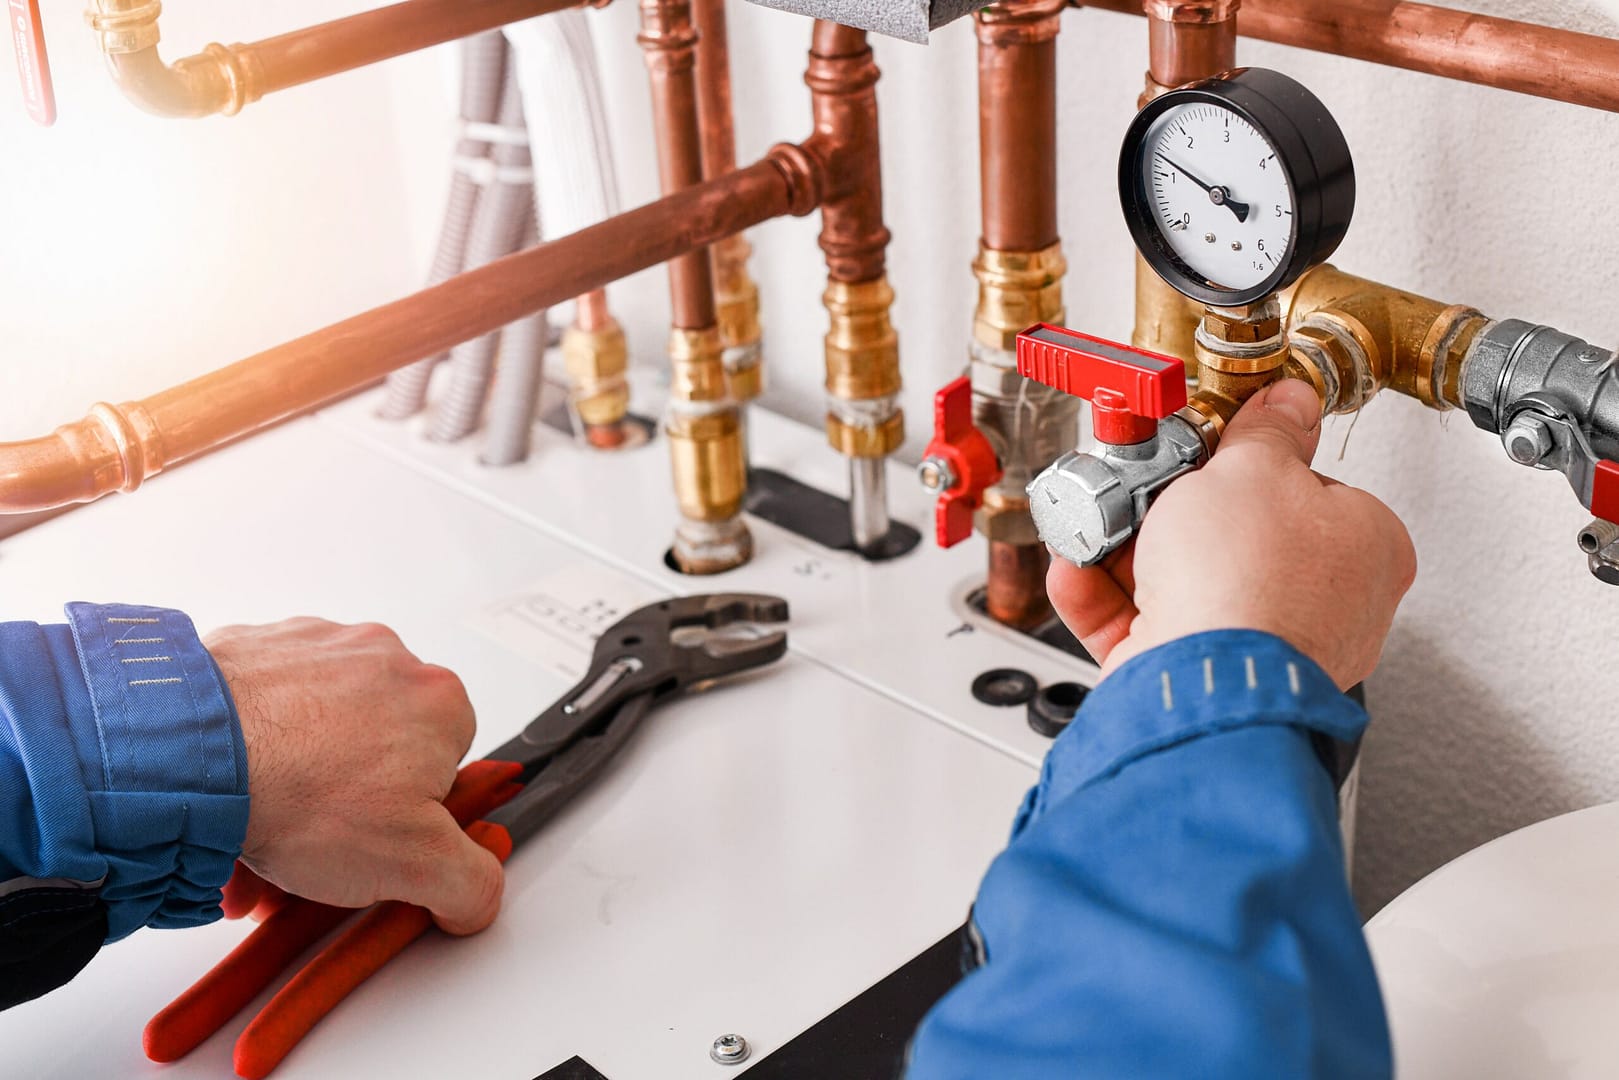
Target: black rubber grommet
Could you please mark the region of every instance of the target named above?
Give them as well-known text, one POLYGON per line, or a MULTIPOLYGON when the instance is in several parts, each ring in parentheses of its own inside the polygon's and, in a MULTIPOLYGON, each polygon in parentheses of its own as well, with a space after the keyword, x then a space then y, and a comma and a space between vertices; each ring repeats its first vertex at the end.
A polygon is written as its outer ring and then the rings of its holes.
POLYGON ((973 681, 971 691, 976 700, 995 707, 1013 707, 1030 701, 1036 694, 1039 685, 1033 675, 1019 669, 999 668, 984 672, 973 681))
POLYGON ((1029 726, 1038 733, 1050 738, 1055 738, 1067 727, 1089 692, 1088 688, 1076 682, 1060 682, 1044 687, 1028 701, 1027 714, 1029 726))

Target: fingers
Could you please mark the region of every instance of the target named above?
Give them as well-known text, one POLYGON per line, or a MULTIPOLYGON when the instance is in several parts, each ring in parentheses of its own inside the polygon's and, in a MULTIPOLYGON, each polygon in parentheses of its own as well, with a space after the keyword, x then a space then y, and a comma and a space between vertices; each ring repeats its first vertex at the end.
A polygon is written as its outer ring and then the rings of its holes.
POLYGON ((1307 465, 1312 461, 1321 436, 1320 403, 1310 385, 1297 380, 1284 380, 1269 387, 1250 398, 1232 419, 1221 438, 1219 454, 1242 447, 1259 448, 1295 459, 1307 465))
POLYGON ((1110 571, 1107 562, 1100 566, 1082 568, 1062 559, 1054 559, 1047 580, 1048 594, 1059 617, 1098 663, 1102 663, 1117 644, 1127 636, 1137 613, 1131 594, 1120 578, 1133 584, 1133 545, 1109 558, 1114 568, 1110 571))
POLYGON ((412 856, 399 868, 401 879, 395 898, 427 908, 440 928, 451 935, 469 935, 488 927, 499 913, 504 881, 500 860, 461 830, 442 805, 432 804, 426 808, 418 824, 421 831, 412 856))

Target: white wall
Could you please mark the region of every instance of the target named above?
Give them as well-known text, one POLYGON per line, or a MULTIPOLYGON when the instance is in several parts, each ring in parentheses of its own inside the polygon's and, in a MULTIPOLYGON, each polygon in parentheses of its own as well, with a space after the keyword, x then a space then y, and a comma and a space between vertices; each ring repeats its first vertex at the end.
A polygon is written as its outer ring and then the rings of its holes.
MULTIPOLYGON (((0 440, 33 436, 81 413, 93 399, 130 399, 413 289, 421 280, 436 229, 450 130, 440 58, 424 54, 267 99, 233 119, 171 122, 136 114, 106 82, 77 0, 46 0, 63 120, 40 132, 25 120, 7 55, 0 70, 0 440)), ((1586 518, 1557 477, 1510 466, 1495 443, 1455 414, 1445 421, 1404 400, 1377 401, 1348 435, 1347 423, 1329 432, 1324 468, 1388 500, 1413 529, 1423 569, 1369 693, 1376 724, 1368 746, 1358 869, 1364 903, 1375 908, 1425 871, 1485 839, 1545 815, 1619 797, 1619 726, 1608 722, 1619 679, 1610 643, 1619 638, 1619 596, 1589 579, 1571 537, 1586 518)), ((1619 117, 1245 41, 1239 59, 1282 68, 1309 83, 1337 113, 1356 153, 1361 188, 1357 222, 1335 261, 1349 270, 1496 314, 1548 322, 1611 347, 1619 338, 1609 185, 1619 169, 1619 117)), ((973 34, 956 23, 925 47, 878 41, 891 261, 914 453, 925 440, 931 393, 961 368, 974 293, 977 181, 973 34)), ((1130 248, 1111 181, 1119 137, 1132 112, 1145 61, 1145 24, 1134 17, 1071 11, 1061 39, 1062 218, 1072 324, 1120 338, 1130 327, 1130 248)), ((813 420, 819 415, 822 271, 812 217, 755 229, 755 269, 764 290, 773 405, 813 420)), ((794 16, 732 4, 739 152, 745 161, 808 130, 807 97, 799 78, 809 28, 794 16)), ((655 197, 656 181, 633 5, 621 3, 595 14, 626 206, 655 197)), ((165 50, 174 56, 213 40, 250 40, 368 5, 325 0, 171 4, 164 17, 165 50)), ((1616 0, 1473 0, 1479 11, 1619 35, 1616 0)), ((612 290, 640 359, 656 363, 668 307, 660 274, 648 271, 612 290)))

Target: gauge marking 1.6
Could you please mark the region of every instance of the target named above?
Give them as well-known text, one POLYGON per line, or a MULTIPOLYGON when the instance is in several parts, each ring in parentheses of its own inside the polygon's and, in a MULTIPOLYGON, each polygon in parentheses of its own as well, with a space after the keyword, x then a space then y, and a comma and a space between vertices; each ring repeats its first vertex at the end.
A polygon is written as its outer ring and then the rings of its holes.
POLYGON ((1326 259, 1343 238, 1353 211, 1355 188, 1352 160, 1341 130, 1324 105, 1308 89, 1280 72, 1247 67, 1169 91, 1145 105, 1127 130, 1119 165, 1120 196, 1127 223, 1144 260, 1168 283, 1191 299, 1222 308, 1254 303, 1288 286, 1311 266, 1326 259))
POLYGON ((1184 263, 1215 286, 1242 290, 1263 282, 1281 262, 1293 240, 1293 200, 1284 171, 1275 164, 1275 150, 1247 120, 1207 103, 1186 104, 1163 114, 1148 134, 1144 181, 1166 230, 1167 244, 1184 263))

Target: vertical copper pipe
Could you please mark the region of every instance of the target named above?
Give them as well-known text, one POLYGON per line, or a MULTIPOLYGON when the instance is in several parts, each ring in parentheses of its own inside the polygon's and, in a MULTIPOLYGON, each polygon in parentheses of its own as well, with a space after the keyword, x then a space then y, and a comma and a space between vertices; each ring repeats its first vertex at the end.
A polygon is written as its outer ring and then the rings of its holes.
MULTIPOLYGON (((732 394, 742 405, 757 398, 763 391, 762 344, 758 289, 748 273, 747 262, 752 248, 741 234, 723 239, 710 249, 718 323, 725 352, 725 364, 732 394)), ((693 0, 693 15, 698 30, 697 63, 698 108, 703 176, 708 180, 735 169, 736 160, 733 109, 725 0, 693 0)))
MULTIPOLYGON (((681 517, 670 553, 676 566, 687 574, 717 574, 745 563, 752 555, 752 538, 740 514, 746 491, 746 465, 739 410, 731 393, 724 364, 709 253, 705 247, 669 261, 673 327, 670 340, 672 386, 665 426, 681 517)), ((641 43, 650 75, 661 184, 666 194, 703 183, 695 62, 697 39, 690 0, 641 0, 641 43)))
MULTIPOLYGON (((697 40, 689 0, 641 0, 641 31, 638 37, 651 78, 655 134, 662 192, 666 195, 703 181, 695 73, 695 51, 697 40)), ((669 267, 674 327, 699 331, 715 326, 712 276, 706 251, 696 251, 670 261, 669 267)))
MULTIPOLYGON (((1144 7, 1149 23, 1149 70, 1139 104, 1143 105, 1168 89, 1227 70, 1236 64, 1237 11, 1241 0, 1146 0, 1144 7)), ((1136 261, 1135 318, 1131 341, 1136 347, 1177 356, 1186 362, 1189 383, 1195 381, 1194 334, 1203 309, 1161 280, 1138 254, 1136 261)))
POLYGON ((1038 0, 1032 3, 1001 3, 982 10, 977 14, 980 160, 982 189, 982 239, 985 247, 998 251, 1034 252, 1057 242, 1056 41, 1064 0, 1038 0))
POLYGON ((815 133, 807 147, 824 158, 825 174, 833 185, 823 199, 820 245, 825 253, 829 280, 823 299, 829 313, 829 331, 825 341, 827 405, 826 429, 830 445, 849 460, 851 534, 858 550, 877 550, 890 531, 883 461, 904 443, 904 418, 897 399, 902 387, 897 336, 889 319, 893 296, 885 275, 886 247, 891 237, 883 219, 876 85, 880 76, 864 32, 823 20, 816 22, 805 80, 811 90, 815 133))
POLYGON ((1015 334, 1037 321, 1063 322, 1062 280, 1066 267, 1060 248, 1058 218, 1056 48, 1064 0, 1005 0, 977 11, 979 119, 982 237, 974 272, 980 284, 971 355, 975 420, 996 449, 1004 471, 1003 481, 988 492, 977 524, 988 540, 986 604, 989 616, 1009 626, 1031 630, 1052 616, 1044 579, 1049 560, 1029 513, 1025 487, 1033 475, 1078 442, 1077 402, 1017 376, 1013 354, 1015 334))

